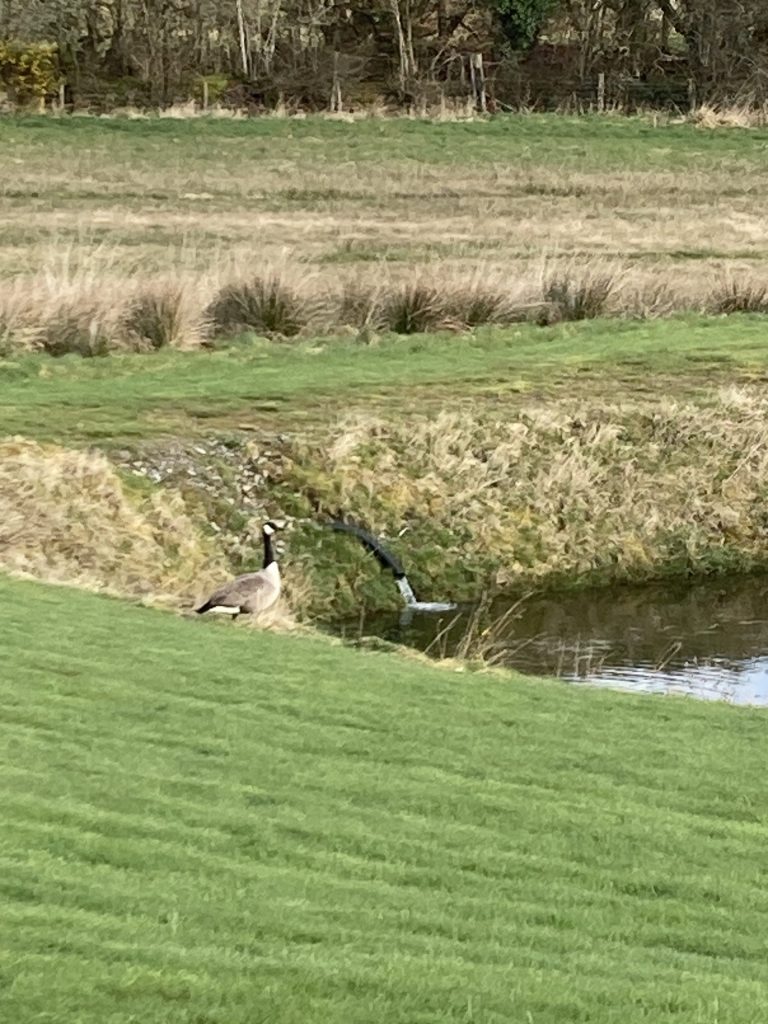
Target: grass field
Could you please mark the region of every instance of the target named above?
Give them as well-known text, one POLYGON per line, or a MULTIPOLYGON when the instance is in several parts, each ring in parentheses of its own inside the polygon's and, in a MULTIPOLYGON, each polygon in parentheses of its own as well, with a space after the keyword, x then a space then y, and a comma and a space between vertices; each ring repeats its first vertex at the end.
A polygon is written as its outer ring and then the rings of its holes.
MULTIPOLYGON (((374 120, 351 123, 320 119, 180 120, 13 118, 0 119, 0 285, 0 347, 8 328, 38 337, 45 324, 66 335, 74 317, 115 340, 114 309, 133 294, 164 288, 166 296, 183 298, 181 341, 192 347, 200 336, 207 304, 222 284, 275 268, 319 302, 338 289, 392 288, 426 277, 449 297, 470 281, 479 281, 527 308, 563 273, 574 280, 591 273, 612 281, 609 309, 633 316, 715 308, 734 278, 763 312, 768 308, 768 287, 759 275, 766 252, 762 203, 766 130, 707 131, 688 124, 654 124, 648 119, 529 117, 462 123, 374 120)), ((351 322, 337 310, 330 318, 336 327, 351 322)))
POLYGON ((0 268, 16 273, 36 269, 40 253, 53 239, 80 247, 102 242, 124 267, 167 270, 169 250, 186 251, 190 263, 206 268, 229 251, 256 260, 273 258, 287 249, 308 265, 367 263, 381 259, 413 265, 432 257, 447 265, 481 259, 508 266, 549 250, 667 264, 702 271, 710 261, 760 259, 765 253, 761 197, 766 175, 764 155, 768 131, 705 131, 686 124, 652 124, 641 119, 510 116, 484 122, 439 124, 399 119, 346 123, 320 119, 196 120, 3 119, 0 123, 0 173, 5 229, 0 252, 0 268))
POLYGON ((15 1024, 238 1024, 512 1022, 543 1024, 763 1024, 767 978, 764 932, 767 800, 762 779, 767 727, 763 713, 673 699, 636 698, 525 679, 458 674, 383 654, 349 651, 321 640, 281 637, 186 620, 71 590, 0 579, 3 609, 0 747, 3 817, 0 839, 0 1017, 15 1024))
POLYGON ((320 435, 344 413, 354 408, 389 415, 410 410, 437 412, 444 407, 497 410, 558 401, 628 401, 671 397, 705 400, 718 385, 762 383, 768 366, 765 320, 757 315, 719 319, 696 317, 646 322, 598 321, 543 329, 528 325, 461 336, 446 334, 386 338, 371 346, 342 338, 282 344, 263 340, 199 354, 170 351, 151 356, 131 355, 92 359, 21 356, 0 362, 0 431, 71 443, 94 441, 110 446, 131 438, 199 434, 219 430, 291 429, 320 435))
MULTIPOLYGON (((481 122, 0 118, 0 569, 185 608, 201 585, 254 560, 252 524, 288 513, 284 567, 293 611, 363 610, 393 600, 365 554, 315 525, 339 509, 387 536, 424 596, 477 596, 481 588, 764 568, 768 463, 766 317, 703 317, 716 283, 750 274, 751 308, 768 308, 764 211, 766 130, 713 131, 641 119, 513 117, 481 122), (415 281, 427 270, 447 294, 468 277, 511 290, 541 274, 543 261, 621 279, 613 319, 392 335, 383 330, 303 332, 296 339, 222 336, 199 348, 207 299, 230 278, 279 266, 307 289, 415 281), (156 325, 180 297, 170 348, 89 358, 30 354, 45 330, 98 340, 128 299, 156 325), (159 281, 172 306, 150 304, 159 281)), ((84 591, 0 577, 0 902, 0 1019, 17 1024, 438 1024, 764 1024, 766 1003, 764 713, 675 699, 638 698, 524 678, 451 670, 389 653, 348 649, 301 628, 289 635, 191 619, 84 591)))

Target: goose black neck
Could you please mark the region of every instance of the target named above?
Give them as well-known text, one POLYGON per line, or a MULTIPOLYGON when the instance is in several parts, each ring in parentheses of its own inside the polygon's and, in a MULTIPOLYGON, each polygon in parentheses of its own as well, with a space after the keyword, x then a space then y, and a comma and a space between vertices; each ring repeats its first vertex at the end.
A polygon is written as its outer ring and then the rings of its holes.
POLYGON ((275 561, 273 552, 271 535, 267 531, 263 531, 264 556, 263 563, 263 568, 266 569, 269 565, 275 561))

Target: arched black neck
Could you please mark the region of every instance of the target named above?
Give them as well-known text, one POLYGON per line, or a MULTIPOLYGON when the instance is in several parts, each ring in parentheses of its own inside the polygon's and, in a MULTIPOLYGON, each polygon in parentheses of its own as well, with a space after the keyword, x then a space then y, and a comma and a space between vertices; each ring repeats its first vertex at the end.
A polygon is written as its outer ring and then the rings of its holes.
POLYGON ((272 546, 272 540, 271 536, 267 531, 263 531, 264 556, 263 563, 263 568, 265 569, 275 561, 272 546))

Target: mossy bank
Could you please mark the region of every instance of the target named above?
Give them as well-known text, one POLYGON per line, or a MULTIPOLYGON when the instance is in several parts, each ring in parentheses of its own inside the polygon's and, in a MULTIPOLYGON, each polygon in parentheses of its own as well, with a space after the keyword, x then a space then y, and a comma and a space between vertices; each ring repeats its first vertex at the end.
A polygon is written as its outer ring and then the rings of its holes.
POLYGON ((322 527, 342 515, 370 526, 402 558, 417 589, 428 595, 468 600, 490 590, 567 587, 717 573, 747 572, 768 565, 768 401, 755 391, 727 390, 714 394, 708 406, 670 402, 615 406, 584 402, 522 408, 498 419, 447 412, 393 419, 354 414, 328 426, 321 440, 289 436, 148 445, 121 454, 132 471, 180 489, 192 509, 211 523, 235 569, 247 568, 258 556, 256 538, 248 532, 248 520, 279 514, 293 520, 285 565, 301 582, 296 598, 306 614, 344 614, 362 606, 381 607, 396 603, 396 591, 360 547, 322 527))

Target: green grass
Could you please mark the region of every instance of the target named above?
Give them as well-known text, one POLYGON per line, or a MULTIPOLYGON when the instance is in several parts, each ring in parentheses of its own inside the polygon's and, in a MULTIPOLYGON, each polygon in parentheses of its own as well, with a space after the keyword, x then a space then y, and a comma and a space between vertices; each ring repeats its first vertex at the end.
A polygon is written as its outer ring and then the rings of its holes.
MULTIPOLYGON (((40 150, 46 151, 53 140, 58 150, 119 159, 120 154, 172 167, 191 159, 192 166, 213 167, 211 148, 217 145, 238 146, 238 159, 300 161, 362 162, 387 158, 442 164, 492 163, 514 158, 535 166, 590 166, 626 170, 680 169, 686 157, 716 162, 719 169, 729 159, 740 170, 745 159, 762 166, 761 154, 768 142, 768 130, 706 132, 686 123, 655 126, 640 118, 569 117, 545 115, 504 115, 488 121, 438 123, 404 119, 369 119, 350 124, 321 118, 294 119, 262 118, 245 120, 195 119, 140 120, 83 118, 7 117, 0 119, 0 148, 17 147, 31 158, 40 150)), ((295 195, 295 199, 323 200, 334 197, 325 189, 310 196, 295 195)), ((76 194, 88 193, 88 185, 73 183, 76 194)), ((13 198, 14 187, 11 179, 5 190, 13 198)), ((217 158, 224 164, 226 153, 217 158)))
POLYGON ((281 344, 262 341, 226 347, 213 353, 110 356, 102 359, 20 357, 0 362, 0 431, 62 441, 107 440, 205 431, 214 428, 319 427, 349 407, 380 409, 446 407, 461 401, 503 403, 534 397, 597 397, 603 393, 614 401, 636 397, 687 396, 706 392, 719 383, 762 377, 768 367, 764 318, 742 316, 725 319, 686 318, 647 322, 597 321, 548 329, 525 326, 514 329, 478 331, 476 335, 432 335, 386 338, 369 347, 350 340, 281 344))
POLYGON ((515 677, 461 675, 382 654, 353 651, 309 638, 285 637, 183 619, 71 590, 0 580, 3 607, 0 748, 3 826, 0 832, 0 1018, 14 1024, 48 1020, 61 1024, 308 1024, 443 1024, 449 1022, 564 1024, 761 1024, 765 1020, 768 804, 763 768, 768 725, 762 712, 677 699, 639 698, 515 677))

